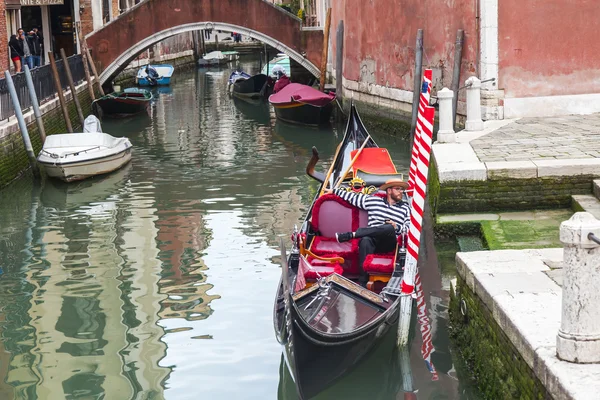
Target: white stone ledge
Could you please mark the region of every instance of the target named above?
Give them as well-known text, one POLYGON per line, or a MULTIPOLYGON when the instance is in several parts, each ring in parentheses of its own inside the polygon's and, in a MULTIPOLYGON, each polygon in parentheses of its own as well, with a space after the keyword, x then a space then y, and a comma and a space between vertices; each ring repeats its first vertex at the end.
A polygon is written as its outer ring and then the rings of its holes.
POLYGON ((580 175, 600 175, 600 159, 594 158, 587 158, 585 159, 562 159, 540 160, 535 160, 533 161, 537 168, 539 177, 577 176, 580 175))
POLYGON ((509 178, 518 179, 524 179, 537 178, 537 166, 531 161, 512 161, 510 162, 487 162, 485 163, 487 170, 487 178, 490 180, 496 180, 509 178))
POLYGON ((438 176, 440 183, 465 180, 476 181, 483 181, 487 180, 487 170, 485 164, 480 162, 472 147, 467 143, 434 143, 432 150, 438 171, 438 176))
POLYGON ((516 98, 504 98, 504 116, 507 118, 530 117, 542 117, 566 115, 574 114, 579 115, 596 113, 600 112, 600 94, 597 93, 593 94, 570 95, 516 98))

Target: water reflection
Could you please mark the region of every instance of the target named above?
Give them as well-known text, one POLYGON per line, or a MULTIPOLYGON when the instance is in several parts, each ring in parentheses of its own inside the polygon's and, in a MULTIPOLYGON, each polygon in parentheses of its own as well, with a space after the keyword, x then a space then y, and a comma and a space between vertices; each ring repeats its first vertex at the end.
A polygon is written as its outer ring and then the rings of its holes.
MULTIPOLYGON (((180 74, 170 90, 154 90, 157 97, 148 114, 127 119, 102 121, 105 132, 129 137, 134 146, 132 164, 106 177, 70 184, 47 180, 40 187, 25 179, 0 192, 0 303, 0 399, 66 398, 107 399, 145 398, 190 399, 265 399, 274 398, 278 386, 281 349, 273 336, 272 303, 280 271, 277 261, 279 234, 287 234, 301 220, 318 187, 304 172, 312 145, 318 146, 324 165, 330 162, 339 140, 339 128, 317 129, 298 128, 275 122, 265 104, 245 104, 232 99, 225 88, 229 72, 200 70, 180 74)), ((401 168, 409 169, 402 142, 377 135, 379 144, 393 148, 392 156, 401 168)), ((364 373, 365 387, 381 387, 380 374, 364 373)), ((396 376, 390 354, 383 352, 380 362, 391 370, 373 369, 396 376)), ((412 368, 427 372, 422 363, 415 357, 412 368)), ((350 393, 351 389, 337 387, 332 393, 350 393)), ((258 62, 253 60, 244 69, 258 68, 258 62)))

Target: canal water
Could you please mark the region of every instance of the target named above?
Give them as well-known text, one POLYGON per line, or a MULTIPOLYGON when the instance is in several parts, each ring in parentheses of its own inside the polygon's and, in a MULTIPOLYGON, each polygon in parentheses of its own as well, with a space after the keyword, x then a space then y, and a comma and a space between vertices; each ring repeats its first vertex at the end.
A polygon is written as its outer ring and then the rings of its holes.
MULTIPOLYGON (((147 115, 126 119, 102 121, 104 130, 112 135, 129 137, 134 147, 132 163, 107 177, 69 184, 49 180, 37 185, 25 177, 0 192, 0 399, 296 399, 294 386, 282 360, 282 350, 273 333, 272 306, 280 273, 278 235, 287 236, 302 218, 318 186, 303 173, 313 145, 318 147, 324 164, 329 164, 344 128, 306 129, 281 124, 271 115, 268 106, 244 103, 228 96, 226 83, 230 70, 199 70, 178 73, 171 87, 154 89, 155 99, 147 115)), ((422 276, 427 296, 436 350, 432 357, 439 378, 435 380, 421 357, 418 326, 409 350, 395 351, 392 337, 362 365, 319 397, 325 399, 458 399, 475 398, 464 383, 448 338, 446 310, 452 269, 443 266, 430 232, 426 232, 422 276)), ((408 171, 408 146, 403 140, 372 130, 377 143, 390 149, 399 170, 408 171)), ((243 62, 246 71, 258 71, 258 62, 243 62)), ((451 256, 446 258, 446 266, 454 263, 451 256)))

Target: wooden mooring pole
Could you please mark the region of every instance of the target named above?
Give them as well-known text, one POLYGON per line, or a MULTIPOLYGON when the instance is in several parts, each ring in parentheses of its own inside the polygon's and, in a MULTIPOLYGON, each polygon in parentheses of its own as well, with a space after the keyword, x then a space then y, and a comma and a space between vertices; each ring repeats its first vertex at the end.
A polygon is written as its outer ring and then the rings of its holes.
POLYGON ((341 112, 337 114, 341 115, 344 109, 343 106, 343 58, 344 36, 344 21, 340 20, 338 24, 336 35, 336 98, 341 112))
POLYGON ((79 101, 75 85, 73 79, 68 60, 64 48, 60 49, 61 58, 62 58, 66 75, 73 99, 80 122, 83 128, 85 118, 82 111, 81 105, 79 101))
POLYGON ((69 115, 60 80, 54 56, 52 52, 48 52, 48 56, 50 63, 57 92, 60 104, 63 114, 66 126, 67 131, 72 134, 73 130, 69 115))
POLYGON ((94 101, 95 99, 95 95, 92 82, 88 63, 86 57, 87 44, 84 39, 82 35, 81 30, 80 21, 76 21, 76 27, 77 35, 79 39, 81 45, 82 53, 82 59, 84 70, 85 75, 90 96, 91 100, 94 101))
POLYGON ((459 91, 460 75, 461 67, 462 51, 464 40, 464 30, 458 29, 456 38, 454 58, 453 73, 451 88, 454 94, 452 105, 452 122, 454 131, 457 131, 456 126, 457 104, 459 91))
POLYGON ((423 40, 423 29, 418 29, 417 33, 415 53, 415 63, 413 91, 412 112, 410 138, 410 148, 412 148, 417 118, 417 114, 419 107, 419 102, 421 85, 422 75, 423 40))
POLYGON ((329 44, 329 35, 331 20, 331 8, 328 8, 327 11, 325 24, 324 29, 323 50, 322 55, 321 66, 320 87, 320 91, 324 91, 326 76, 327 63, 329 44))

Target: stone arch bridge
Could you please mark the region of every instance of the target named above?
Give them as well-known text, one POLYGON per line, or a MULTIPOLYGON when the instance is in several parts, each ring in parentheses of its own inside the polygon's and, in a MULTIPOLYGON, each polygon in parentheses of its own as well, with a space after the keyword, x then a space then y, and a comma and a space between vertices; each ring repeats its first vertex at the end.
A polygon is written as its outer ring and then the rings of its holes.
POLYGON ((212 29, 237 32, 256 39, 286 53, 315 76, 319 75, 322 55, 323 39, 323 30, 313 28, 303 28, 300 19, 277 6, 263 0, 144 0, 101 28, 87 35, 86 40, 98 68, 101 84, 109 82, 123 70, 129 63, 150 46, 168 37, 181 33, 204 29, 212 29))

